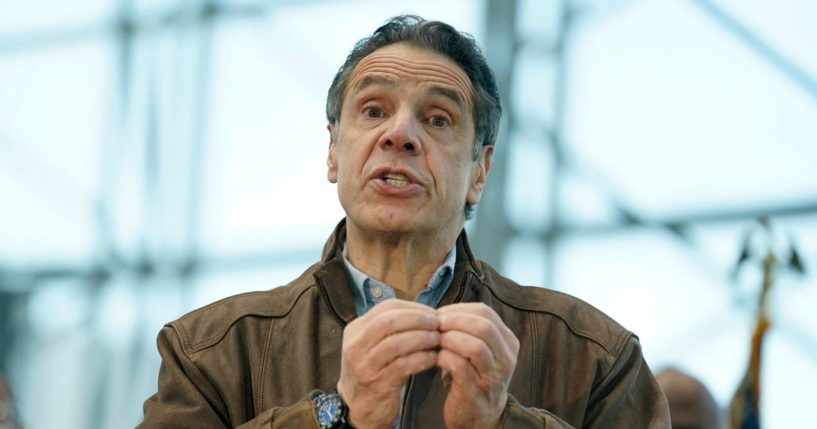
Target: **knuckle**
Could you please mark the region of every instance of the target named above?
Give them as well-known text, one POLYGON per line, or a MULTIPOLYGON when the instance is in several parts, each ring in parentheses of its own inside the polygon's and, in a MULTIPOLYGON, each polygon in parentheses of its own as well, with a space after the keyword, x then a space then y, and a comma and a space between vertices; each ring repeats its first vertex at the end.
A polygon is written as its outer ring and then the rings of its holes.
POLYGON ((474 329, 478 337, 483 338, 487 338, 493 334, 494 330, 494 325, 487 321, 483 320, 476 324, 474 329))
POLYGON ((481 302, 477 304, 476 308, 478 313, 483 316, 489 316, 495 313, 492 308, 487 305, 487 304, 481 302))
POLYGON ((516 357, 511 355, 505 355, 499 360, 498 365, 500 372, 505 373, 512 372, 516 365, 516 357))
POLYGON ((409 359, 405 357, 401 357, 393 361, 392 365, 394 369, 394 372, 402 376, 410 375, 411 371, 411 363, 409 359))
POLYGON ((516 336, 513 336, 511 342, 513 354, 515 356, 517 355, 520 349, 520 342, 516 336))
POLYGON ((471 358, 479 357, 483 355, 483 347, 481 343, 475 342, 469 342, 463 345, 464 351, 467 356, 471 358))
POLYGON ((390 341, 382 344, 383 349, 383 353, 389 355, 393 356, 397 356, 401 355, 401 342, 397 341, 390 341))
POLYGON ((366 385, 372 384, 372 382, 378 380, 378 375, 376 371, 372 368, 368 366, 358 366, 356 371, 353 372, 355 380, 361 384, 366 385))

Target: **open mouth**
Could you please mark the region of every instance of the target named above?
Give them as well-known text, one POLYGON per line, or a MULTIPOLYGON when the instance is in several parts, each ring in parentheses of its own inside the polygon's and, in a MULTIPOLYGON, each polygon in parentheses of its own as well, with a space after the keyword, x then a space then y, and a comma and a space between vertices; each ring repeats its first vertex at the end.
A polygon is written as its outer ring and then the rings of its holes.
POLYGON ((403 187, 407 186, 411 183, 409 178, 405 175, 393 173, 388 173, 381 176, 381 179, 387 184, 391 186, 398 187, 403 187))

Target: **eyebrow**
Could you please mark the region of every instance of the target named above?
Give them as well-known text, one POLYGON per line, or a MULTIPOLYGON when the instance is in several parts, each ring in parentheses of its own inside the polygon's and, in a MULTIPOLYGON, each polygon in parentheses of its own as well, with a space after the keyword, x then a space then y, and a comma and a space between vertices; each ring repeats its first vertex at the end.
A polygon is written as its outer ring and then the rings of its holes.
MULTIPOLYGON (((397 86, 397 82, 391 79, 381 76, 366 76, 354 87, 355 91, 362 91, 368 87, 378 85, 392 88, 397 86)), ((457 107, 464 110, 464 103, 458 92, 452 89, 436 85, 429 87, 428 92, 433 95, 441 96, 450 100, 455 103, 457 107)))
POLYGON ((438 86, 432 86, 429 91, 432 94, 441 96, 449 99, 455 103, 459 109, 464 110, 464 103, 462 99, 458 93, 452 89, 438 86))

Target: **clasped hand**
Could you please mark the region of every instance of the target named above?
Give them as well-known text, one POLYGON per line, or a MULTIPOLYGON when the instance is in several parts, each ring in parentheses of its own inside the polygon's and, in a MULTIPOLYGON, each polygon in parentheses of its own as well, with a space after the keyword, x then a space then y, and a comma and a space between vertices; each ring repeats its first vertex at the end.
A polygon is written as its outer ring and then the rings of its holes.
POLYGON ((507 389, 516 364, 519 347, 519 340, 491 308, 481 303, 459 303, 435 309, 417 303, 393 299, 377 305, 363 316, 350 323, 344 330, 340 379, 337 388, 349 407, 348 421, 356 428, 390 428, 396 419, 400 408, 401 390, 409 376, 437 366, 441 368, 447 396, 444 406, 444 420, 447 428, 494 428, 498 426, 507 402, 507 389))

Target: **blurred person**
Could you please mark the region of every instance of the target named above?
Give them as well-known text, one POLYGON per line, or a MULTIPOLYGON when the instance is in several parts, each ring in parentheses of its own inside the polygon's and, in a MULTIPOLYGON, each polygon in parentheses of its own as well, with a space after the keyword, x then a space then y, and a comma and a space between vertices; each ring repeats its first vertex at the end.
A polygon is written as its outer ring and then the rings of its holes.
POLYGON ((571 296, 537 287, 521 287, 472 255, 464 228, 486 184, 501 116, 500 98, 494 76, 473 39, 442 22, 429 22, 414 16, 394 17, 354 47, 330 85, 327 101, 328 139, 327 179, 336 186, 345 215, 324 247, 322 259, 289 284, 269 290, 230 297, 190 313, 164 327, 157 338, 162 361, 157 392, 145 402, 143 428, 202 427, 281 428, 613 428, 669 428, 668 403, 643 358, 637 337, 591 306, 571 296))
POLYGON ((688 374, 675 368, 666 368, 656 373, 656 378, 668 401, 673 429, 717 429, 721 427, 721 418, 719 408, 711 393, 702 382, 688 374))
POLYGON ((17 420, 16 409, 11 389, 1 374, 0 375, 0 429, 21 429, 22 427, 17 420))

